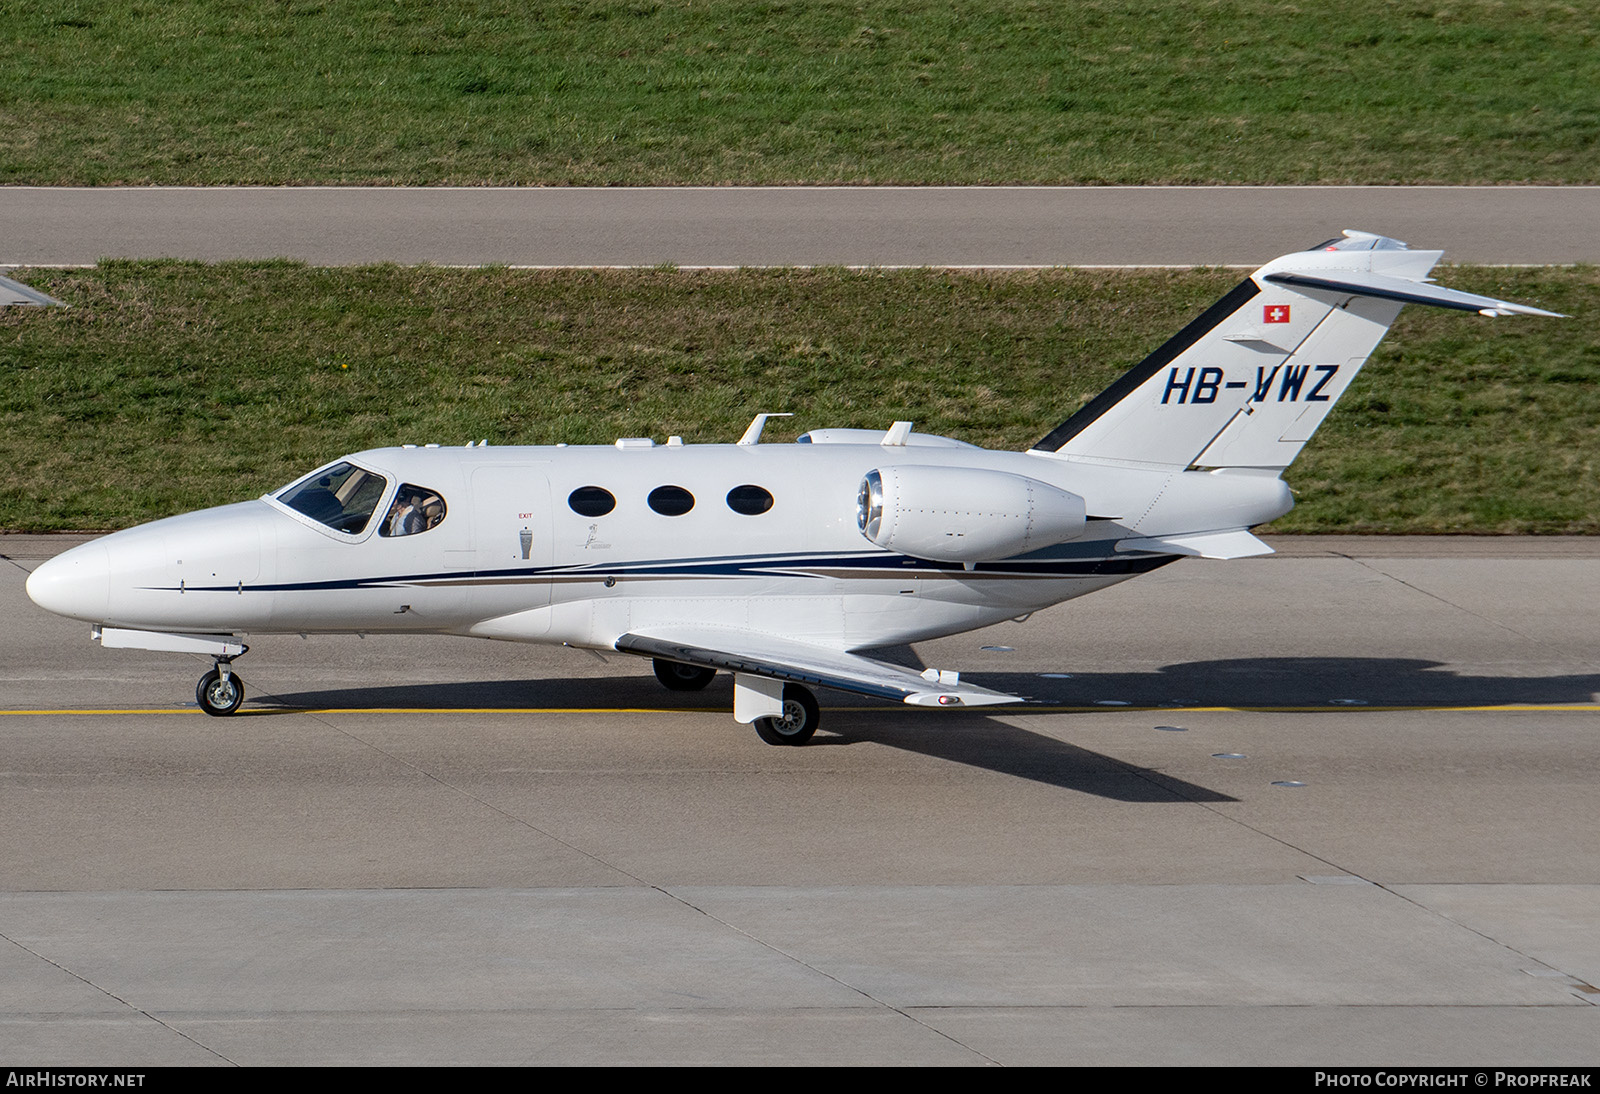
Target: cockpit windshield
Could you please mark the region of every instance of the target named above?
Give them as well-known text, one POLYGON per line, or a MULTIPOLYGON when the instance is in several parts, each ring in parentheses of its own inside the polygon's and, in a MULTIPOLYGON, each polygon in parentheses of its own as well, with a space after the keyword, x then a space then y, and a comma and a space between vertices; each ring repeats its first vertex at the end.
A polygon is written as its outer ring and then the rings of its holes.
POLYGON ((291 508, 339 532, 354 535, 364 530, 387 487, 387 480, 382 476, 346 462, 342 462, 276 494, 277 500, 291 508))

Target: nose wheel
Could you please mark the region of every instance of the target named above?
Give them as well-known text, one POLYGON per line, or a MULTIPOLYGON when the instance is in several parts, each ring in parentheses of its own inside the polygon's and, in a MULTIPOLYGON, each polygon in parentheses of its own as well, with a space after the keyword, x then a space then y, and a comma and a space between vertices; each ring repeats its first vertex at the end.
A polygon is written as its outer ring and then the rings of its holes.
POLYGON ((243 701, 245 692, 242 679, 232 672, 227 661, 219 659, 216 666, 199 679, 196 690, 196 701, 204 712, 213 716, 226 716, 235 713, 243 701))

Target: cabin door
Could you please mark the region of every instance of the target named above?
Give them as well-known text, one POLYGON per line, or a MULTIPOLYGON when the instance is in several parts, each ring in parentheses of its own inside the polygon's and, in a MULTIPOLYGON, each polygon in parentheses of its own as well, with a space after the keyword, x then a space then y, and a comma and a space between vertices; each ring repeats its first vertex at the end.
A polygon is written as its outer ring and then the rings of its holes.
POLYGON ((477 579, 481 588, 492 592, 494 603, 507 613, 549 605, 551 597, 550 574, 554 556, 551 528, 550 493, 546 464, 480 466, 472 471, 471 490, 473 504, 477 579))

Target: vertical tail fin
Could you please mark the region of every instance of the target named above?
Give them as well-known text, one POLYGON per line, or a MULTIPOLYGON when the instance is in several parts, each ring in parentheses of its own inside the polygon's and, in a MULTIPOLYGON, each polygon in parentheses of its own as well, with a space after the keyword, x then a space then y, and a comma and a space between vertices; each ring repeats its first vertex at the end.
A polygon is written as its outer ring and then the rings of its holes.
POLYGON ((1072 458, 1167 468, 1252 468, 1279 472, 1292 462, 1379 343, 1405 303, 1421 303, 1497 315, 1554 313, 1433 285, 1425 279, 1443 252, 1410 250, 1403 242, 1348 230, 1343 237, 1278 259, 1262 267, 1030 450, 1072 458))

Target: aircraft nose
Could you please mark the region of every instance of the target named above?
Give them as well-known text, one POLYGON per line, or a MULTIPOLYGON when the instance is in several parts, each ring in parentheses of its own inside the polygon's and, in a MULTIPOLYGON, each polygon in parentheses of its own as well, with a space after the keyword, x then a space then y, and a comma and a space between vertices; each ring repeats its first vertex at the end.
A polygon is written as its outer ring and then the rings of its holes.
POLYGON ((53 613, 92 622, 101 622, 105 617, 109 603, 110 559, 106 549, 100 542, 92 542, 72 549, 43 563, 32 572, 26 581, 26 590, 30 598, 42 608, 53 613))

